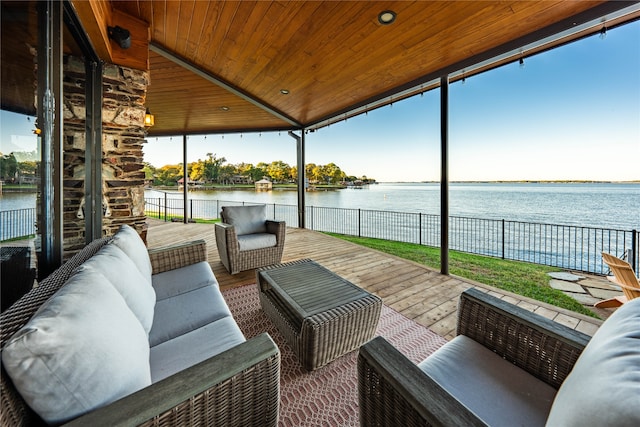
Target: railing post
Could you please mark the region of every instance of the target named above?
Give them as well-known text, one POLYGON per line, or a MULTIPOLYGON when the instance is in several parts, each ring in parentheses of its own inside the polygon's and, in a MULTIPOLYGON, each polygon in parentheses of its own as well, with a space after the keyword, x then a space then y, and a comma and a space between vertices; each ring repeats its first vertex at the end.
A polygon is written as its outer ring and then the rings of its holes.
POLYGON ((164 220, 166 223, 167 219, 167 194, 165 191, 164 196, 164 220))
POLYGON ((359 207, 358 212, 358 236, 360 239, 361 235, 361 210, 359 207))
POLYGON ((422 245, 422 213, 419 213, 419 244, 422 245))
POLYGON ((189 211, 189 218, 193 219, 193 199, 189 199, 189 206, 190 204, 189 211))
POLYGON ((505 220, 503 219, 501 220, 502 236, 502 245, 501 250, 502 254, 501 258, 504 259, 505 259, 505 220))
POLYGON ((640 275, 640 265, 638 262, 638 247, 637 249, 638 234, 637 230, 633 229, 632 232, 632 249, 631 253, 632 259, 630 260, 630 264, 635 267, 636 275, 640 275))

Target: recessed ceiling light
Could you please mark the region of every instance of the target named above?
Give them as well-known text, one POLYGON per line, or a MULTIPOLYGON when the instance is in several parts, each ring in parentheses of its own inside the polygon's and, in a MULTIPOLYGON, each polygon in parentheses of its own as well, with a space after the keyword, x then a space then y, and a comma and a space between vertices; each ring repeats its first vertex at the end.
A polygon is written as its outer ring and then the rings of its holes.
POLYGON ((379 23, 386 25, 392 24, 395 21, 396 17, 396 13, 390 10, 386 10, 379 13, 378 18, 379 23))
POLYGON ((224 111, 228 111, 231 109, 227 106, 223 106, 219 108, 224 111))
POLYGON ((280 93, 284 95, 288 95, 290 93, 288 89, 282 89, 281 88, 280 93))

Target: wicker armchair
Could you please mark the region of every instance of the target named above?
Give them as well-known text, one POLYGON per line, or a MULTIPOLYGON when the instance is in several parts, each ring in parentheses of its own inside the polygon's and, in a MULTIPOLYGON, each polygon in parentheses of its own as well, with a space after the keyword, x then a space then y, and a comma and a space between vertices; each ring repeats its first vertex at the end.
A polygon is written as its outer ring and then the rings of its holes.
POLYGON ((232 274, 247 270, 280 263, 282 258, 285 240, 286 226, 285 221, 274 221, 266 219, 266 205, 254 205, 252 206, 236 206, 222 207, 221 218, 223 222, 215 224, 216 243, 221 261, 227 270, 232 274))
MULTIPOLYGON (((237 346, 105 406, 79 417, 65 425, 84 426, 132 426, 136 425, 153 426, 167 425, 176 426, 209 425, 277 425, 279 401, 280 356, 278 348, 267 334, 262 334, 237 346)), ((12 335, 26 323, 44 302, 60 288, 80 265, 92 256, 112 238, 105 237, 89 244, 0 315, 0 343, 3 348, 12 335)), ((1 397, 0 427, 43 425, 43 421, 25 402, 2 366, 0 383, 1 397)), ((150 249, 149 254, 154 274, 178 268, 207 258, 205 241, 196 241, 164 248, 150 249)))
MULTIPOLYGON (((470 289, 462 293, 459 304, 457 331, 458 335, 464 335, 481 344, 499 356, 557 390, 568 375, 589 340, 588 336, 477 290, 470 289)), ((485 421, 465 406, 438 382, 409 360, 382 337, 377 337, 361 347, 358 358, 358 373, 360 424, 364 426, 427 426, 431 425, 454 426, 467 426, 486 425, 485 421)), ((487 391, 480 389, 471 392, 483 394, 487 391)))

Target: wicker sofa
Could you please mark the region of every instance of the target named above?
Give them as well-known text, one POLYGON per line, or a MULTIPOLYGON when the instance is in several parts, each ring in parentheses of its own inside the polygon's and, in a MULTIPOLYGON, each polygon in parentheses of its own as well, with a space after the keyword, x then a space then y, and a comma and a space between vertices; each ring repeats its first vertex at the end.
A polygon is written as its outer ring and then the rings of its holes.
POLYGON ((247 205, 245 206, 223 206, 221 212, 221 223, 215 223, 215 232, 216 242, 221 261, 230 274, 236 274, 242 271, 280 263, 282 258, 284 247, 286 231, 286 225, 284 221, 277 221, 267 220, 266 205, 247 205))
POLYGON ((196 425, 253 426, 277 425, 279 402, 280 352, 267 333, 246 341, 231 315, 206 258, 205 242, 199 241, 148 251, 132 227, 123 226, 115 235, 94 241, 74 256, 1 315, 2 374, 1 381, 2 407, 0 418, 2 426, 51 424, 86 425, 196 425))
POLYGON ((358 358, 358 372, 360 423, 364 426, 485 426, 605 426, 640 426, 640 299, 634 300, 620 308, 602 324, 592 338, 557 323, 475 289, 469 289, 461 294, 458 312, 457 336, 418 365, 414 364, 382 338, 378 337, 362 346, 358 358))

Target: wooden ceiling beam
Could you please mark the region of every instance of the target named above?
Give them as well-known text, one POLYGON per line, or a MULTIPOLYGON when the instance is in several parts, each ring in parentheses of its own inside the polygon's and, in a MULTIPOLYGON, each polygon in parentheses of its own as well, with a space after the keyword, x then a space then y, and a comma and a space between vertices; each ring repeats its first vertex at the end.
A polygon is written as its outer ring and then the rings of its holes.
POLYGON ((212 83, 220 87, 259 108, 267 112, 275 117, 288 123, 292 126, 300 130, 305 126, 286 114, 254 97, 246 92, 224 80, 206 71, 187 60, 157 44, 152 42, 149 46, 150 50, 161 55, 179 65, 212 83))
POLYGON ((98 56, 107 62, 140 70, 149 70, 149 54, 150 28, 146 22, 113 8, 110 1, 94 0, 72 0, 73 7, 98 56), (110 39, 108 33, 108 27, 114 27, 119 26, 129 31, 131 38, 131 47, 127 49, 121 48, 115 41, 110 39))

